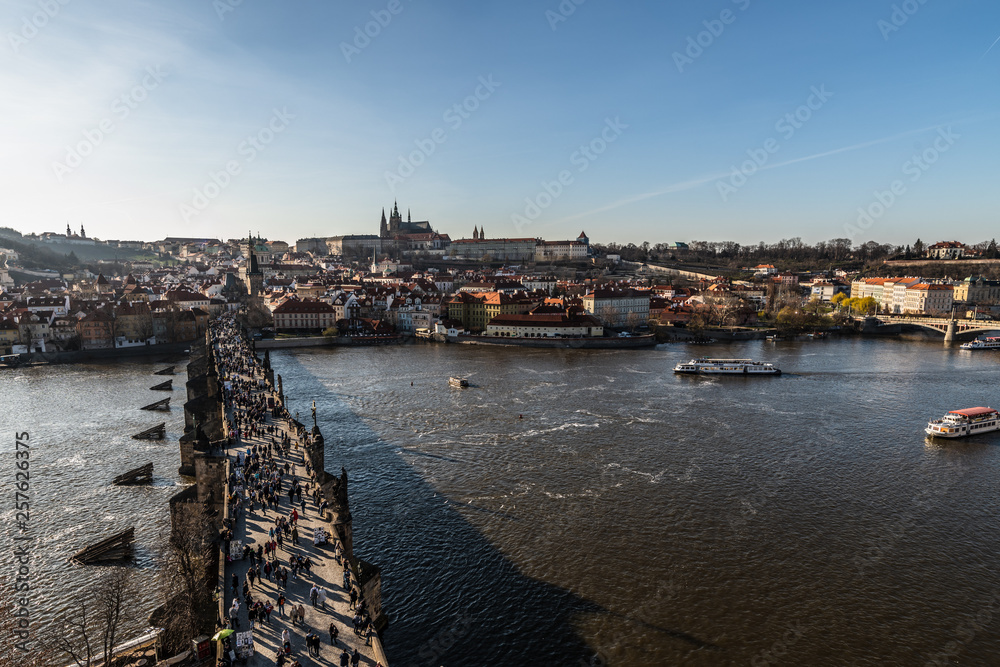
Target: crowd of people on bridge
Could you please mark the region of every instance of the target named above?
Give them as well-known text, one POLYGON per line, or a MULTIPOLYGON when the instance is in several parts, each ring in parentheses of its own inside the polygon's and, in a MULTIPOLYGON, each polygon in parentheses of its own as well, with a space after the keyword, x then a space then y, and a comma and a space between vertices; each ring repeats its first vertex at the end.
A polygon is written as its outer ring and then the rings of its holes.
MULTIPOLYGON (((228 518, 224 520, 223 538, 228 561, 247 561, 246 573, 242 579, 233 570, 230 585, 233 600, 228 612, 227 627, 240 628, 241 610, 245 608, 249 630, 270 628, 272 611, 284 618, 287 604, 291 626, 305 627, 305 606, 288 601, 289 583, 311 578, 314 562, 300 545, 299 521, 306 513, 309 498, 318 514, 328 507, 305 456, 307 479, 299 480, 287 457, 291 448, 298 448, 300 438, 308 437, 295 421, 293 429, 283 428, 281 422, 290 418, 271 385, 264 368, 232 318, 222 318, 213 323, 210 334, 222 388, 228 444, 234 448, 228 481, 228 518), (252 546, 237 538, 250 536, 247 523, 253 519, 268 527, 266 534, 252 546), (274 583, 273 598, 267 596, 263 582, 274 583), (282 496, 287 492, 288 505, 282 512, 282 496)), ((340 542, 333 542, 333 559, 343 567, 343 590, 354 613, 354 633, 371 644, 372 624, 340 542)), ((277 649, 277 666, 296 667, 291 627, 283 627, 277 649)), ((316 580, 307 594, 313 608, 325 611, 332 594, 316 580)), ((310 655, 320 656, 321 644, 317 632, 307 631, 306 646, 310 655)), ((340 665, 359 665, 361 657, 356 647, 351 655, 345 645, 339 657, 340 665)), ((340 646, 338 627, 331 621, 329 628, 330 646, 340 646)))

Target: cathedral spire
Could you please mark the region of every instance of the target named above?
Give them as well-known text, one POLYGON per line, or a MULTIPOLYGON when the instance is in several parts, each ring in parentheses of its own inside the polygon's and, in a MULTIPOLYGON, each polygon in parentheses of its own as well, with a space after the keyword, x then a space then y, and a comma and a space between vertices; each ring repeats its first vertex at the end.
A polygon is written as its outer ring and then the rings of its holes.
POLYGON ((408 217, 407 222, 410 223, 411 221, 410 209, 408 207, 408 217))
POLYGON ((474 226, 473 239, 474 240, 478 240, 478 226, 474 226))

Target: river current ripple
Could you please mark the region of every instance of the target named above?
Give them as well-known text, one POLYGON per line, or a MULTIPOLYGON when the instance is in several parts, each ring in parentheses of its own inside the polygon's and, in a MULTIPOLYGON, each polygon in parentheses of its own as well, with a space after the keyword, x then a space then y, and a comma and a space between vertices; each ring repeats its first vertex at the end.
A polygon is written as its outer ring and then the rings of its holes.
MULTIPOLYGON (((946 348, 938 342, 848 339, 799 343, 750 342, 694 348, 677 345, 630 351, 508 349, 420 344, 397 347, 284 351, 271 354, 291 409, 305 422, 315 398, 330 470, 349 469, 356 552, 383 567, 383 603, 392 618, 383 639, 394 665, 567 665, 924 664, 945 654, 965 665, 994 664, 1000 648, 997 506, 1000 432, 942 444, 925 440, 923 425, 953 408, 998 404, 1000 355, 946 348), (699 354, 773 361, 786 372, 781 378, 703 378, 672 375, 673 364, 699 354), (469 377, 470 389, 449 388, 449 375, 469 377)), ((167 442, 132 442, 127 436, 161 419, 134 408, 157 398, 149 366, 133 363, 9 371, 0 384, 5 453, 13 449, 13 431, 28 430, 39 447, 33 527, 40 532, 37 604, 47 619, 65 606, 67 588, 91 575, 61 562, 81 544, 133 518, 140 538, 139 567, 154 577, 157 547, 167 527, 166 500, 181 487, 176 473, 180 410, 169 413, 167 442), (106 485, 113 475, 148 459, 157 465, 157 483, 150 489, 117 490, 106 485)), ((13 476, 10 462, 2 482, 6 496, 13 476)), ((0 515, 9 528, 14 513, 5 509, 0 515)))

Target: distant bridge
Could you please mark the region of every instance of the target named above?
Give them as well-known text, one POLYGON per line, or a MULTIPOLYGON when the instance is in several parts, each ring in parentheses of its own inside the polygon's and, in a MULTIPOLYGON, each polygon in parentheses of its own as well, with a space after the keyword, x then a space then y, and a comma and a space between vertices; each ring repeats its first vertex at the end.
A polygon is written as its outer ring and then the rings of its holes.
POLYGON ((880 315, 864 319, 864 329, 871 330, 870 323, 877 322, 876 326, 906 325, 918 327, 940 333, 944 335, 945 342, 950 342, 959 337, 970 338, 983 333, 1000 330, 1000 322, 977 320, 965 320, 946 318, 928 318, 907 316, 880 315))

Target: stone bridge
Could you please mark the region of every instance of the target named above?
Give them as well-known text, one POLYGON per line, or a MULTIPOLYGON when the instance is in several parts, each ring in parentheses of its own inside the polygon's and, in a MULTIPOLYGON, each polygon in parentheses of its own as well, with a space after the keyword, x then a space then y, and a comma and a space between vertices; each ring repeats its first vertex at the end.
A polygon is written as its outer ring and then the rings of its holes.
POLYGON ((983 333, 1000 330, 1000 323, 991 321, 942 318, 932 318, 909 316, 880 315, 866 318, 863 322, 865 329, 871 330, 873 325, 877 327, 897 325, 905 325, 918 327, 944 334, 944 343, 952 342, 958 338, 969 339, 983 333))

